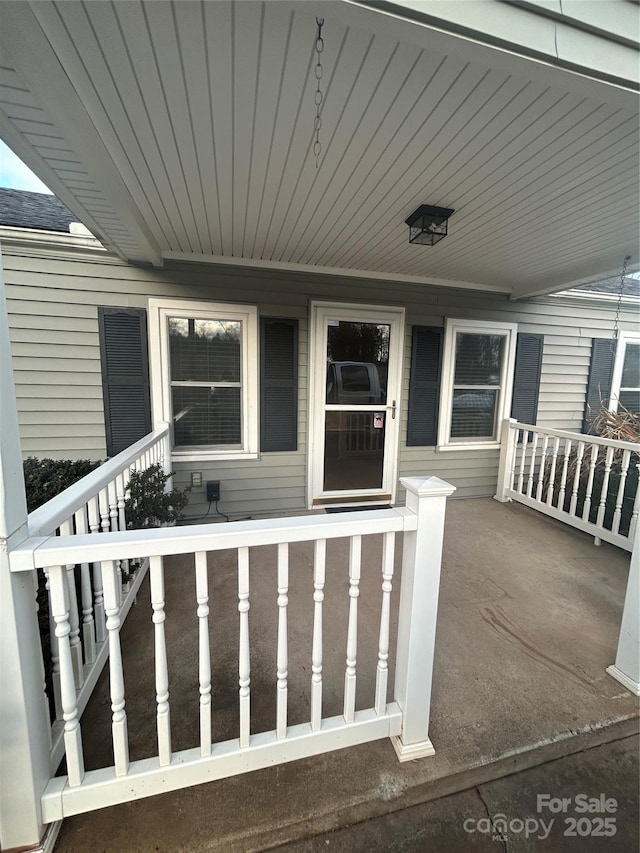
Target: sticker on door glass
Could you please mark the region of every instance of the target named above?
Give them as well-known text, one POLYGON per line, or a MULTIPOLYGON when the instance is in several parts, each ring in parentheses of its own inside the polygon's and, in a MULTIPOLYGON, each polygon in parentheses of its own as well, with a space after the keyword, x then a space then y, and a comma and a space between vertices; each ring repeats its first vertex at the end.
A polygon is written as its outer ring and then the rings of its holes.
POLYGON ((384 426, 384 412, 374 412, 374 419, 373 424, 374 428, 378 429, 382 429, 384 426))

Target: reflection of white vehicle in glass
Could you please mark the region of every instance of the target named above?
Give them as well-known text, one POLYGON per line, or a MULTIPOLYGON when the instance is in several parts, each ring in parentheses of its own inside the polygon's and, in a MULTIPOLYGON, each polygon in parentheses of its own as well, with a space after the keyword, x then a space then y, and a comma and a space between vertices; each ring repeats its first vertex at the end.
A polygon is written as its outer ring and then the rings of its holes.
POLYGON ((489 437, 494 434, 495 426, 496 390, 480 390, 476 391, 464 390, 455 390, 453 397, 451 432, 452 438, 473 437, 489 437))
POLYGON ((373 363, 344 361, 328 362, 327 371, 326 402, 332 404, 361 405, 377 405, 385 402, 384 397, 386 396, 381 386, 378 367, 373 363))
POLYGON ((358 411, 357 407, 363 405, 385 405, 386 391, 381 385, 378 367, 376 363, 341 361, 328 363, 327 370, 326 402, 330 404, 352 406, 355 410, 344 412, 327 412, 326 432, 327 442, 337 441, 336 453, 338 458, 349 456, 381 453, 384 441, 385 412, 358 411))

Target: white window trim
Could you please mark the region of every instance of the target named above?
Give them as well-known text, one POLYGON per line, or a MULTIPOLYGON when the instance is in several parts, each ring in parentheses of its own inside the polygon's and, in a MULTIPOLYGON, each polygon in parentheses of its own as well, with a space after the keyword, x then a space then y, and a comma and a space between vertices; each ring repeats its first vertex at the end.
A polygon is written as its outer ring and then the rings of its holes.
POLYGON ((610 411, 617 412, 619 403, 619 397, 624 361, 626 354, 627 344, 640 344, 640 332, 621 332, 618 339, 612 376, 610 398, 608 407, 610 411))
POLYGON ((258 458, 259 412, 258 389, 258 312, 255 306, 188 300, 166 300, 150 299, 148 304, 149 326, 151 400, 154 426, 160 423, 168 423, 173 444, 168 331, 168 317, 177 315, 213 320, 217 317, 243 322, 242 354, 242 449, 172 449, 172 461, 194 461, 248 459, 258 458))
POLYGON ((500 447, 500 425, 511 409, 518 324, 446 318, 445 323, 445 338, 441 379, 437 451, 482 450, 500 447), (500 382, 501 391, 497 406, 496 421, 497 438, 485 440, 472 438, 467 441, 458 439, 454 441, 449 440, 452 415, 453 384, 455 368, 455 348, 457 331, 470 333, 503 335, 506 339, 505 354, 500 382))

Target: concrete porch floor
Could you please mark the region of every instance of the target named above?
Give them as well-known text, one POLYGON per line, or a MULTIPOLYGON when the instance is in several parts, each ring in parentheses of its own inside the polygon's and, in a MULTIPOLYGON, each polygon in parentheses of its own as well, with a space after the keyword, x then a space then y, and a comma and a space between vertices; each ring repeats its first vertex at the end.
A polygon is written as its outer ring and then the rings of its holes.
MULTIPOLYGON (((436 756, 400 765, 389 740, 380 741, 66 819, 56 846, 57 853, 144 851, 259 851, 439 798, 638 731, 638 700, 604 672, 614 660, 629 563, 628 555, 606 544, 597 549, 590 538, 520 506, 479 499, 448 502, 430 732, 436 756)), ((197 637, 194 581, 190 558, 175 558, 165 563, 173 750, 195 746, 198 740, 197 637)), ((224 552, 210 561, 214 739, 237 737, 237 628, 235 554, 224 552)), ((251 556, 252 732, 274 728, 276 610, 275 549, 256 549, 251 556)), ((155 754, 155 700, 151 612, 146 581, 122 632, 131 759, 155 754)), ((291 546, 289 700, 291 725, 309 719, 312 583, 312 551, 305 546, 291 546)), ((347 547, 343 539, 329 549, 325 607, 325 716, 341 713, 348 600, 347 547)), ((380 594, 380 541, 371 541, 363 551, 358 654, 358 707, 370 707, 376 661, 380 594)), ((87 768, 111 765, 108 679, 105 671, 81 721, 87 768)), ((399 573, 394 583, 394 601, 398 599, 399 573)))

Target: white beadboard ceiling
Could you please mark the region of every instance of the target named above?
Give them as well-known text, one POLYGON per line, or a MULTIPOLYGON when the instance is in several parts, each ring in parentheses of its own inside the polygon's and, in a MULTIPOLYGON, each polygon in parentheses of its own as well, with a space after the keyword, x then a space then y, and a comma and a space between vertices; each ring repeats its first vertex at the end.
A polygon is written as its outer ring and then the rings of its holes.
POLYGON ((353 4, 340 2, 225 2, 219 1, 4 2, 0 6, 0 135, 111 250, 134 262, 162 263, 167 259, 188 259, 330 271, 506 291, 517 297, 558 290, 575 283, 616 273, 626 253, 638 264, 639 204, 638 96, 635 92, 353 4), (434 247, 410 245, 404 219, 422 203, 454 208, 447 238, 434 247), (322 151, 318 169, 313 155, 315 15, 324 16, 322 151))

